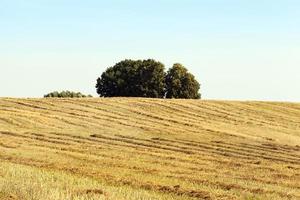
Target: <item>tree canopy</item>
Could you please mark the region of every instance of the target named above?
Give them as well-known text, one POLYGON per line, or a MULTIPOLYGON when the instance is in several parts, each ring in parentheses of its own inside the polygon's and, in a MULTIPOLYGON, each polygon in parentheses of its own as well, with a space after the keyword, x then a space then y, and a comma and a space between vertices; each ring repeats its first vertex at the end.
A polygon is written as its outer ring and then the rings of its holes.
POLYGON ((192 74, 187 71, 187 69, 180 64, 175 64, 166 74, 165 67, 162 63, 152 59, 144 60, 128 60, 128 59, 120 62, 109 68, 97 79, 96 88, 100 97, 138 97, 161 98, 191 98, 196 99, 200 98, 199 89, 200 89, 200 85, 192 74))
POLYGON ((164 98, 164 90, 165 68, 163 64, 151 59, 146 60, 139 60, 135 61, 131 60, 125 60, 118 63, 114 67, 109 67, 106 71, 102 73, 101 77, 97 79, 97 85, 96 83, 97 92, 100 96, 105 97, 141 97, 164 98))
POLYGON ((60 92, 56 91, 49 93, 45 95, 44 94, 44 98, 79 98, 92 97, 92 95, 85 95, 79 92, 73 92, 66 90, 68 91, 64 91, 60 92))
POLYGON ((174 98, 195 99, 200 99, 201 97, 200 92, 199 94, 200 85, 192 74, 188 72, 188 71, 183 65, 176 63, 168 71, 165 82, 166 82, 166 98, 174 98))

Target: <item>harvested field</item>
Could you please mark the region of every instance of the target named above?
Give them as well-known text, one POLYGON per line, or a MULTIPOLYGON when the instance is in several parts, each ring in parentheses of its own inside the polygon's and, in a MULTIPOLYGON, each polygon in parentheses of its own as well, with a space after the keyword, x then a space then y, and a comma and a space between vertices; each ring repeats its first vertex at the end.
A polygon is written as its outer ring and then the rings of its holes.
POLYGON ((0 98, 0 200, 47 199, 51 200, 66 199, 175 199, 276 199, 300 199, 300 104, 295 103, 185 100, 168 100, 133 98, 125 98, 49 99, 24 99, 0 98))

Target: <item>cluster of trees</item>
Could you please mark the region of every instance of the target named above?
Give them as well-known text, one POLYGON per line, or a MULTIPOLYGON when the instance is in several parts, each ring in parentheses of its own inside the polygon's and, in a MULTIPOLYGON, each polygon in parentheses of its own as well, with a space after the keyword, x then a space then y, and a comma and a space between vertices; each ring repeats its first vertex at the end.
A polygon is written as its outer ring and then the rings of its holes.
POLYGON ((193 75, 181 64, 175 64, 165 73, 165 67, 162 63, 149 58, 148 60, 124 60, 107 69, 97 80, 96 89, 100 97, 138 97, 161 98, 174 98, 197 99, 201 98, 199 91, 200 85, 193 75))
POLYGON ((52 98, 50 97, 55 98, 79 98, 92 97, 92 95, 85 95, 79 92, 65 91, 59 92, 56 91, 52 92, 43 96, 46 98, 52 98))

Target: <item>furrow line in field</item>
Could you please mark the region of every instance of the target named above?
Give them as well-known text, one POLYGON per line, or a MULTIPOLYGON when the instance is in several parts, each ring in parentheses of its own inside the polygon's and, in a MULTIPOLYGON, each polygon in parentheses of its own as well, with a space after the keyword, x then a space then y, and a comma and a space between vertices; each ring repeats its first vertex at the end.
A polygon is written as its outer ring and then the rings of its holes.
POLYGON ((168 118, 172 117, 171 116, 179 120, 181 120, 185 122, 189 122, 195 126, 198 126, 199 122, 200 121, 204 121, 205 119, 206 118, 194 112, 188 111, 184 109, 181 109, 177 107, 171 106, 165 103, 157 102, 152 102, 144 101, 143 103, 148 106, 152 106, 159 110, 159 113, 163 115, 168 118))
MULTIPOLYGON (((186 173, 205 172, 211 174, 218 174, 218 170, 214 169, 199 167, 199 163, 203 166, 207 166, 203 163, 191 162, 188 160, 181 160, 176 158, 174 163, 174 160, 164 160, 160 159, 158 163, 157 161, 159 160, 150 160, 145 157, 143 157, 144 162, 148 164, 148 166, 158 166, 156 165, 167 167, 172 167, 172 169, 180 169, 179 167, 188 163, 193 165, 195 166, 184 167, 184 169, 181 173, 186 173)), ((116 156, 108 155, 104 153, 97 152, 92 152, 87 149, 88 150, 80 150, 73 148, 67 147, 61 147, 42 144, 38 144, 34 143, 30 146, 35 146, 41 148, 46 148, 53 151, 57 154, 64 155, 60 152, 70 153, 74 153, 81 154, 86 157, 83 161, 86 163, 95 161, 95 159, 90 158, 91 155, 96 157, 100 156, 101 158, 108 159, 113 162, 119 161, 120 164, 123 159, 124 161, 124 157, 120 156, 116 156)), ((159 166, 156 171, 154 168, 150 169, 144 168, 140 168, 135 165, 133 166, 128 165, 127 169, 133 169, 138 170, 141 172, 145 172, 145 173, 157 171, 156 175, 159 175, 162 171, 158 169, 164 169, 160 167, 159 166)), ((105 165, 102 160, 97 164, 105 165)), ((126 152, 124 148, 119 152, 122 153, 126 152)), ((73 156, 69 156, 73 158, 78 158, 80 161, 79 157, 73 156)), ((154 155, 145 154, 148 157, 154 155)), ((68 159, 69 155, 69 154, 65 154, 68 159)), ((116 167, 121 167, 120 165, 116 165, 116 167)), ((139 154, 143 152, 141 152, 135 152, 139 154)), ((111 164, 110 167, 114 167, 111 164)), ((157 156, 153 157, 157 158, 157 156)), ((105 160, 106 164, 107 160, 105 160)), ((113 151, 116 152, 116 150, 113 151)))
MULTIPOLYGON (((269 148, 265 148, 261 146, 257 145, 257 147, 256 148, 251 145, 248 145, 244 143, 239 143, 235 144, 231 143, 227 143, 219 141, 212 141, 212 143, 216 143, 216 146, 224 147, 227 148, 238 149, 249 152, 249 151, 257 153, 265 153, 266 155, 266 151, 269 154, 274 154, 277 156, 281 156, 286 158, 299 159, 300 159, 300 154, 299 156, 295 155, 296 151, 291 152, 291 151, 282 150, 278 147, 275 144, 274 147, 269 148)), ((298 153, 299 155, 299 152, 298 153)))
MULTIPOLYGON (((144 110, 139 110, 135 108, 127 108, 128 111, 135 114, 139 116, 143 116, 147 119, 151 118, 149 119, 155 120, 155 123, 161 124, 163 123, 164 125, 166 121, 167 122, 170 124, 167 126, 178 126, 175 128, 180 129, 185 132, 198 133, 200 132, 190 127, 196 127, 199 131, 199 128, 202 129, 204 128, 199 124, 193 124, 188 122, 184 122, 176 119, 170 119, 170 117, 161 117, 160 115, 156 114, 150 114, 144 110)), ((126 108, 119 106, 121 105, 116 105, 115 108, 122 109, 126 109, 126 108)))
MULTIPOLYGON (((50 111, 55 112, 59 115, 56 117, 44 115, 44 117, 54 118, 54 119, 65 122, 65 123, 73 126, 82 127, 87 127, 87 125, 82 124, 78 123, 74 123, 70 120, 65 119, 67 118, 61 117, 64 115, 68 118, 70 118, 70 119, 75 116, 78 117, 75 119, 85 120, 88 122, 86 123, 91 123, 91 119, 94 119, 92 125, 97 126, 97 122, 100 120, 105 121, 109 120, 111 122, 115 122, 118 124, 128 127, 133 127, 141 129, 144 125, 144 128, 154 129, 154 127, 149 125, 156 123, 160 123, 165 126, 169 126, 170 125, 166 123, 162 123, 161 121, 154 120, 156 121, 150 121, 152 120, 148 118, 146 119, 141 121, 140 115, 135 118, 140 121, 143 126, 141 125, 132 125, 137 123, 127 124, 128 120, 130 117, 125 115, 124 117, 121 117, 117 115, 118 114, 112 116, 109 112, 109 111, 104 112, 106 113, 101 113, 97 116, 85 115, 79 114, 71 111, 71 112, 66 110, 67 108, 62 109, 64 110, 59 110, 55 109, 50 111), (125 122, 127 123, 121 121, 122 120, 127 121, 125 122), (96 120, 98 121, 94 121, 94 120, 96 120)), ((83 111, 79 109, 73 109, 71 110, 81 112, 83 111)))
POLYGON ((298 126, 296 125, 300 123, 299 121, 294 121, 297 119, 291 120, 291 117, 286 118, 281 114, 277 113, 273 111, 272 107, 268 108, 262 107, 263 106, 261 102, 259 103, 255 103, 251 102, 251 103, 244 102, 242 103, 238 103, 234 104, 235 109, 236 108, 240 108, 243 112, 244 113, 248 115, 253 115, 253 118, 257 118, 258 117, 264 120, 262 122, 273 126, 276 127, 279 125, 283 127, 286 128, 290 128, 284 124, 289 124, 289 125, 293 124, 293 126, 298 126), (280 122, 282 123, 278 124, 278 122, 280 122))
POLYGON ((106 183, 117 186, 124 185, 139 189, 143 189, 158 192, 167 193, 179 196, 186 196, 193 197, 199 199, 199 198, 203 199, 210 200, 211 198, 208 192, 192 190, 187 190, 179 189, 175 187, 171 186, 165 186, 147 182, 147 183, 136 180, 131 180, 121 179, 110 174, 104 174, 97 172, 96 173, 92 171, 88 172, 86 171, 82 171, 82 169, 74 167, 70 168, 66 168, 62 166, 56 166, 55 164, 47 163, 42 162, 37 160, 15 159, 9 156, 2 156, 0 153, 0 160, 7 161, 11 163, 24 165, 34 167, 50 170, 64 171, 69 173, 93 178, 93 179, 98 178, 105 181, 106 183))
MULTIPOLYGON (((145 151, 149 152, 162 153, 166 154, 170 151, 174 151, 174 149, 163 147, 165 146, 160 147, 159 145, 152 148, 152 145, 146 145, 142 143, 132 142, 125 140, 114 138, 110 138, 112 137, 98 135, 98 137, 92 136, 94 137, 89 138, 80 136, 71 136, 67 134, 64 134, 65 137, 70 138, 68 137, 79 139, 81 140, 77 142, 82 142, 87 140, 92 142, 99 143, 103 143, 108 144, 113 146, 117 146, 131 148, 140 153, 146 153, 145 151), (155 150, 159 150, 158 152, 155 150)), ((215 158, 207 159, 203 157, 202 156, 211 156, 211 153, 205 152, 200 152, 200 155, 198 152, 197 156, 201 156, 202 159, 211 162, 224 162, 219 158, 215 158)), ((183 152, 179 149, 175 149, 175 152, 179 153, 183 153, 186 154, 186 152, 183 152)), ((50 133, 57 135, 62 136, 62 134, 58 133, 50 133)), ((189 154, 193 154, 195 153, 189 152, 188 151, 188 156, 189 154)), ((185 159, 184 162, 189 162, 189 161, 185 159)))
POLYGON ((288 158, 287 160, 281 159, 282 157, 272 155, 264 155, 260 154, 250 153, 241 149, 236 148, 232 150, 230 149, 232 148, 222 148, 218 146, 209 144, 210 143, 204 144, 206 143, 200 144, 195 144, 183 142, 180 142, 180 144, 184 144, 186 146, 181 146, 173 144, 175 143, 179 143, 178 141, 174 140, 162 139, 160 138, 155 140, 141 139, 125 136, 119 135, 115 135, 122 138, 126 138, 130 140, 142 141, 154 144, 160 144, 166 146, 177 148, 185 150, 188 150, 195 153, 196 152, 201 151, 208 151, 212 153, 220 154, 227 153, 236 154, 239 156, 243 156, 253 158, 259 157, 264 159, 281 161, 285 162, 298 163, 300 164, 300 159, 294 158, 288 158))
POLYGON ((179 176, 172 176, 172 177, 191 182, 198 184, 202 184, 218 188, 226 191, 233 190, 243 191, 247 191, 253 194, 275 194, 282 198, 288 198, 286 199, 296 198, 300 198, 297 194, 292 194, 279 191, 263 189, 264 188, 255 188, 247 187, 237 184, 230 184, 217 181, 205 180, 194 178, 190 178, 179 176))
MULTIPOLYGON (((255 148, 259 149, 266 150, 273 152, 273 151, 276 152, 278 151, 283 153, 284 152, 289 153, 287 152, 295 151, 299 151, 300 147, 295 146, 284 146, 277 144, 266 143, 262 143, 258 145, 245 143, 243 141, 237 145, 244 145, 248 147, 246 148, 255 148), (273 148, 276 147, 276 149, 273 148)), ((173 139, 176 141, 180 140, 185 142, 197 145, 198 144, 202 144, 203 142, 189 140, 187 139, 173 139)), ((217 143, 220 141, 215 141, 213 142, 217 143)), ((225 144, 229 144, 231 143, 227 143, 225 144)))
POLYGON ((61 141, 57 140, 49 139, 37 136, 30 135, 20 134, 4 131, 0 131, 0 134, 14 137, 21 138, 25 138, 35 140, 42 141, 55 144, 72 145, 72 144, 65 141, 61 141))
MULTIPOLYGON (((137 147, 133 145, 134 146, 129 145, 117 144, 114 142, 101 141, 102 145, 103 143, 115 146, 122 146, 134 148, 136 149, 137 147)), ((48 139, 41 139, 39 140, 41 141, 50 142, 56 144, 57 144, 57 141, 52 141, 48 139)), ((39 139, 39 138, 34 137, 34 138, 31 137, 31 139, 39 139)), ((91 140, 93 141, 95 140, 94 138, 92 139, 87 138, 89 139, 87 140, 91 140)), ((147 149, 152 151, 153 149, 150 148, 152 147, 149 148, 147 149)), ((75 141, 80 143, 83 141, 75 141)), ((172 149, 168 149, 166 150, 171 150, 172 149)), ((167 149, 163 148, 165 150, 167 149)), ((53 138, 56 139, 58 138, 53 138)), ((145 148, 144 145, 143 147, 145 148)), ((64 143, 63 141, 62 143, 64 143)), ((160 149, 159 147, 158 149, 160 149)), ((181 152, 180 150, 179 152, 181 152)))
MULTIPOLYGON (((269 110, 264 111, 264 113, 259 112, 258 113, 257 108, 253 108, 248 105, 244 103, 240 105, 241 104, 235 103, 233 107, 232 103, 226 102, 216 102, 213 107, 208 104, 204 104, 199 108, 203 108, 205 107, 208 112, 214 111, 216 113, 222 113, 225 115, 234 115, 235 117, 233 121, 237 122, 238 120, 242 116, 247 116, 247 119, 243 120, 242 124, 247 124, 252 123, 258 125, 264 125, 267 127, 269 126, 276 127, 279 125, 276 123, 274 123, 274 120, 270 120, 270 115, 267 113, 269 110), (230 109, 225 109, 227 107, 230 109), (229 107, 231 106, 232 108, 229 107)), ((199 105, 194 102, 190 103, 195 106, 199 105)), ((283 127, 287 128, 289 127, 282 125, 285 123, 281 123, 282 128, 283 127)), ((280 115, 279 118, 283 119, 280 115)), ((297 124, 293 122, 295 126, 297 124)))
POLYGON ((291 122, 300 123, 299 118, 300 112, 299 108, 298 110, 292 108, 292 107, 285 105, 284 107, 281 105, 275 104, 271 104, 267 102, 261 102, 258 104, 254 102, 250 102, 252 103, 245 103, 248 105, 254 106, 256 110, 260 110, 261 109, 267 111, 268 113, 271 112, 273 117, 274 116, 279 118, 282 120, 287 120, 286 116, 288 116, 288 118, 291 122), (291 120, 292 119, 294 120, 291 120))
MULTIPOLYGON (((114 167, 121 167, 119 165, 117 166, 111 166, 114 167)), ((86 159, 85 161, 87 161, 86 159)), ((214 184, 215 184, 215 183, 214 182, 214 184)), ((225 186, 224 185, 224 187, 225 187, 225 186)))
POLYGON ((132 141, 129 139, 117 138, 94 134, 93 137, 94 138, 100 139, 109 140, 113 142, 119 141, 120 142, 130 144, 136 146, 141 146, 145 148, 146 147, 149 149, 153 148, 163 150, 178 152, 188 154, 194 154, 198 156, 202 154, 207 154, 205 153, 213 154, 211 153, 216 154, 224 156, 225 153, 226 154, 225 156, 233 156, 237 158, 245 159, 256 160, 256 158, 260 158, 268 160, 273 160, 277 161, 286 162, 297 164, 299 163, 299 160, 291 160, 293 159, 286 160, 276 157, 272 157, 261 155, 246 153, 241 153, 228 150, 225 152, 224 151, 219 149, 219 150, 213 147, 201 145, 198 145, 198 147, 202 147, 201 149, 197 149, 194 151, 195 149, 193 149, 185 147, 184 148, 170 144, 162 144, 165 146, 156 145, 157 141, 153 141, 151 140, 147 142, 151 142, 150 144, 132 141))
MULTIPOLYGON (((162 121, 158 121, 148 117, 144 117, 140 115, 129 115, 123 114, 123 112, 119 112, 107 109, 105 108, 95 107, 92 109, 96 109, 102 112, 99 113, 95 112, 91 112, 88 114, 95 114, 93 115, 85 116, 90 120, 95 120, 112 121, 117 123, 118 124, 123 125, 128 127, 132 127, 140 129, 147 129, 151 130, 156 129, 154 130, 160 131, 163 125, 165 127, 170 127, 170 124, 166 123, 162 121), (157 124, 154 127, 153 124, 157 124)), ((165 131, 168 132, 172 132, 171 128, 165 131)), ((82 107, 85 105, 79 104, 78 103, 75 105, 81 105, 82 107)), ((81 108, 76 111, 81 112, 81 108)), ((177 129, 182 129, 178 127, 177 127, 177 129)), ((97 121, 94 122, 97 123, 97 121)))

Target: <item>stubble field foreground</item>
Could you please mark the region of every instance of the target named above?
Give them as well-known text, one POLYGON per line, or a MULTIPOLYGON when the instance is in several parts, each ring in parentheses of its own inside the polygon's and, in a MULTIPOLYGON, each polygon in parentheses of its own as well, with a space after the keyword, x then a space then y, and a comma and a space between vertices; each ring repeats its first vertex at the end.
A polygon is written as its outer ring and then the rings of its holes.
POLYGON ((167 100, 132 98, 124 98, 50 99, 24 99, 0 98, 0 200, 76 200, 101 199, 114 200, 187 199, 250 199, 300 199, 300 104, 293 103, 220 101, 186 100, 167 100))

